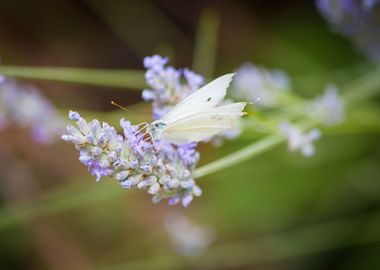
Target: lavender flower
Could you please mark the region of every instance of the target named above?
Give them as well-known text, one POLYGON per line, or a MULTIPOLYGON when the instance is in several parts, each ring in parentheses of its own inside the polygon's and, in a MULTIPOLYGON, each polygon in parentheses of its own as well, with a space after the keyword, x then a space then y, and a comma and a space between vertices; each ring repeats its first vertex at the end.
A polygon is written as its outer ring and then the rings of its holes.
POLYGON ((36 89, 30 86, 21 85, 12 80, 1 77, 0 80, 0 129, 10 125, 14 125, 31 129, 32 136, 35 141, 41 143, 50 143, 60 135, 64 129, 64 122, 52 104, 36 89))
POLYGON ((198 89, 204 82, 204 78, 190 70, 186 69, 182 70, 177 70, 172 67, 165 67, 169 59, 166 57, 164 58, 158 55, 154 55, 150 57, 145 57, 144 61, 144 65, 147 70, 145 76, 147 83, 152 89, 145 89, 142 94, 144 100, 153 102, 153 115, 154 119, 159 119, 177 103, 198 89))
POLYGON ((332 26, 334 30, 353 40, 356 45, 360 50, 364 51, 373 59, 380 60, 380 42, 379 44, 380 36, 379 26, 380 10, 380 1, 376 0, 316 0, 316 6, 325 18, 332 26))
POLYGON ((288 141, 288 146, 289 150, 293 152, 299 150, 305 157, 309 157, 315 154, 315 150, 313 142, 320 138, 320 131, 317 129, 313 129, 306 133, 302 133, 302 132, 298 127, 291 124, 285 121, 280 124, 280 129, 283 135, 288 141))
POLYGON ((105 123, 100 123, 97 119, 93 120, 89 123, 76 112, 70 111, 69 118, 76 122, 77 127, 69 125, 67 128, 68 134, 62 136, 62 139, 73 143, 80 154, 79 160, 88 168, 98 181, 104 176, 108 176, 116 178, 122 187, 128 189, 132 188, 145 189, 148 193, 153 195, 152 202, 158 202, 168 197, 170 206, 181 202, 183 206, 188 206, 192 200, 194 196, 201 196, 201 190, 196 184, 191 174, 197 163, 199 158, 199 153, 195 151, 195 144, 181 145, 177 146, 166 142, 150 142, 144 140, 144 134, 139 131, 137 126, 132 125, 129 121, 121 118, 120 125, 123 130, 123 135, 118 134, 115 128, 105 123))
POLYGON ((182 215, 178 214, 173 214, 167 216, 165 220, 165 228, 171 239, 173 243, 175 249, 180 253, 187 256, 196 256, 202 254, 212 242, 214 238, 214 232, 208 227, 193 223, 189 219, 182 215))
POLYGON ((328 85, 325 90, 324 94, 321 96, 316 98, 314 102, 313 111, 312 113, 318 117, 326 126, 330 126, 338 124, 344 121, 345 115, 344 103, 338 93, 337 88, 333 85, 328 85))
POLYGON ((232 94, 235 98, 244 100, 254 102, 259 106, 266 108, 276 106, 278 103, 278 94, 289 89, 290 87, 290 79, 285 73, 279 70, 267 71, 269 70, 262 69, 252 64, 245 64, 237 70, 237 74, 233 82, 233 90, 232 94))
MULTIPOLYGON (((184 144, 178 145, 165 141, 143 139, 145 134, 140 131, 138 127, 123 119, 119 122, 125 134, 119 135, 114 128, 106 123, 101 123, 97 120, 93 120, 89 123, 76 112, 69 112, 70 120, 76 121, 77 127, 69 125, 67 128, 68 134, 62 136, 63 140, 72 142, 80 153, 80 161, 85 164, 98 181, 105 176, 115 177, 125 189, 134 188, 144 189, 153 196, 152 201, 157 202, 167 198, 170 205, 176 204, 180 202, 186 207, 190 204, 194 196, 200 196, 202 192, 191 177, 200 156, 196 149, 197 143, 184 144)), ((159 119, 181 100, 198 89, 203 83, 203 77, 187 69, 177 70, 172 67, 165 67, 169 59, 155 55, 144 59, 144 64, 147 69, 146 79, 151 88, 143 91, 143 99, 153 102, 153 119, 159 119)))

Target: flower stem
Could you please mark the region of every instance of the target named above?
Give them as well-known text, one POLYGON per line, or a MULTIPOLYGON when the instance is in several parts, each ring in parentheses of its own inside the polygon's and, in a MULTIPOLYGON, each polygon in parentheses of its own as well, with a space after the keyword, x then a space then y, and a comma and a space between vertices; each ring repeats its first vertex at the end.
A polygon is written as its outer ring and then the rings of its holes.
POLYGON ((362 76, 357 79, 352 81, 344 87, 348 90, 344 93, 344 97, 347 102, 354 102, 366 99, 371 97, 379 92, 380 88, 380 67, 377 67, 372 71, 362 76))
MULTIPOLYGON (((220 170, 225 169, 245 161, 266 151, 271 149, 285 140, 282 136, 276 134, 268 136, 224 157, 203 166, 195 170, 193 174, 194 178, 202 177, 220 170)), ((344 96, 347 103, 369 98, 377 94, 380 90, 380 69, 376 68, 371 72, 354 81, 346 86, 348 90, 344 96)), ((304 130, 319 125, 314 120, 306 119, 304 123, 299 125, 303 131, 304 130)))
MULTIPOLYGON (((240 163, 248 160, 262 153, 271 149, 277 145, 285 141, 285 137, 280 134, 275 133, 267 136, 260 140, 256 141, 249 145, 241 149, 215 161, 209 163, 195 170, 193 174, 193 178, 199 178, 223 169, 225 169, 240 163)), ((301 131, 305 131, 313 127, 317 127, 319 123, 317 119, 304 119, 296 124, 300 127, 301 131)))
POLYGON ((31 67, 9 66, 0 65, 0 74, 2 75, 27 79, 47 80, 63 82, 68 82, 103 86, 132 88, 139 91, 146 86, 144 79, 143 71, 133 70, 112 70, 98 69, 76 68, 45 67, 31 67))
POLYGON ((272 148, 280 143, 284 141, 284 138, 278 135, 270 135, 265 138, 255 142, 247 146, 242 149, 237 151, 222 158, 207 164, 195 170, 193 174, 194 178, 202 177, 219 170, 227 168, 245 161, 266 151, 272 148))
POLYGON ((215 66, 216 58, 218 31, 220 20, 220 16, 216 10, 210 9, 206 9, 201 15, 198 29, 197 34, 194 54, 193 59, 193 69, 207 78, 211 78, 213 75, 215 66))

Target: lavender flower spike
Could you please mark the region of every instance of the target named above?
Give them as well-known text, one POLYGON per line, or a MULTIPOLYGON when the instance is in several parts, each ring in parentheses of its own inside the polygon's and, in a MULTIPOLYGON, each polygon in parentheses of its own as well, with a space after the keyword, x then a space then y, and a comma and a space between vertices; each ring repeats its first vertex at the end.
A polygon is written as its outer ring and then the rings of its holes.
POLYGON ((257 103, 257 105, 263 108, 269 108, 278 105, 278 94, 289 89, 290 87, 290 79, 285 73, 279 70, 275 70, 271 71, 260 68, 252 64, 248 63, 245 64, 237 70, 237 74, 233 82, 233 90, 232 94, 235 98, 257 103))
POLYGON ((329 23, 335 31, 351 39, 359 50, 364 51, 368 56, 372 60, 380 61, 380 38, 379 26, 380 10, 380 1, 376 0, 316 0, 316 6, 320 12, 329 23))
POLYGON ((144 58, 144 66, 147 70, 145 76, 147 83, 151 88, 144 90, 142 96, 145 101, 153 101, 153 115, 154 119, 159 119, 176 104, 181 100, 200 88, 200 86, 204 84, 204 79, 201 75, 197 74, 192 71, 187 69, 181 70, 177 70, 172 67, 165 67, 169 59, 166 57, 162 57, 158 55, 152 55, 154 56, 144 58), (184 84, 182 81, 184 78, 184 84))
POLYGON ((144 140, 144 134, 138 131, 138 126, 131 125, 129 121, 121 118, 120 125, 124 131, 124 136, 117 133, 115 128, 103 122, 102 124, 96 119, 88 122, 76 112, 70 111, 69 118, 76 122, 76 127, 69 125, 67 129, 68 134, 62 136, 63 140, 73 143, 80 154, 79 159, 91 172, 95 176, 97 181, 106 176, 114 177, 124 189, 128 189, 132 188, 145 189, 149 194, 153 195, 152 202, 158 202, 164 199, 169 199, 169 205, 181 202, 183 206, 188 206, 191 202, 194 196, 201 196, 201 191, 191 176, 199 157, 199 153, 195 151, 195 145, 181 145, 175 146, 169 143, 163 142, 149 142, 144 140))
POLYGON ((325 90, 324 94, 321 96, 316 98, 314 102, 313 111, 312 113, 321 119, 322 123, 327 126, 335 125, 343 122, 345 117, 345 109, 344 103, 342 99, 339 95, 337 89, 334 85, 328 85, 325 90))
POLYGON ((306 133, 302 133, 300 129, 296 126, 285 121, 280 124, 280 129, 283 135, 288 141, 288 146, 289 150, 293 152, 299 150, 305 157, 309 157, 315 154, 315 150, 313 142, 320 138, 320 131, 317 129, 313 129, 306 133))
POLYGON ((23 85, 2 76, 0 76, 0 129, 13 125, 20 127, 31 129, 32 137, 36 142, 45 144, 50 143, 57 139, 64 129, 64 121, 51 103, 34 87, 27 85, 23 85))

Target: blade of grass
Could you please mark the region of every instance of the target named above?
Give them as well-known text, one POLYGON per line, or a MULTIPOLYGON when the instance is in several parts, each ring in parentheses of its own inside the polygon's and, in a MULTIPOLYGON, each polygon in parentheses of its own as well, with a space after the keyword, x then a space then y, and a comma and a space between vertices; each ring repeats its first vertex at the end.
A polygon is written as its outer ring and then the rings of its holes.
POLYGON ((0 209, 0 230, 12 226, 19 224, 33 218, 68 210, 87 204, 95 203, 114 198, 122 194, 123 191, 118 185, 108 186, 106 193, 103 185, 97 185, 95 184, 91 186, 80 184, 73 184, 52 192, 34 202, 22 203, 18 203, 12 206, 0 209))
MULTIPOLYGON (((264 137, 264 138, 254 142, 243 148, 239 150, 207 164, 195 170, 193 174, 193 178, 199 178, 226 168, 239 164, 273 148, 274 147, 285 141, 285 138, 279 134, 274 134, 264 137)), ((306 130, 317 125, 317 123, 312 121, 305 122, 307 123, 301 122, 297 125, 301 127, 301 130, 306 130)))
POLYGON ((380 90, 380 67, 376 67, 371 71, 364 75, 350 82, 344 87, 346 90, 344 93, 344 97, 347 102, 357 102, 366 99, 370 98, 375 95, 377 95, 380 90))
POLYGON ((193 59, 193 69, 207 78, 212 78, 214 71, 217 47, 218 32, 220 20, 220 15, 216 10, 212 9, 207 9, 201 13, 200 19, 196 37, 195 48, 193 59))
POLYGON ((244 266, 250 266, 259 265, 265 263, 272 263, 284 260, 293 260, 304 256, 322 253, 347 247, 352 247, 376 243, 380 241, 380 234, 377 228, 380 223, 380 212, 376 212, 369 214, 364 214, 327 221, 294 229, 267 235, 249 240, 221 245, 209 248, 207 252, 196 260, 188 260, 177 255, 163 254, 159 256, 143 260, 98 267, 97 269, 107 270, 126 269, 149 269, 156 264, 177 269, 200 268, 212 269, 227 268, 234 268, 244 266), (358 236, 358 225, 361 229, 358 236))
POLYGON ((47 80, 61 82, 65 82, 104 86, 133 89, 139 91, 146 86, 144 78, 144 72, 137 70, 120 70, 98 69, 76 68, 48 67, 34 67, 8 66, 0 65, 0 75, 26 79, 43 80, 47 80))

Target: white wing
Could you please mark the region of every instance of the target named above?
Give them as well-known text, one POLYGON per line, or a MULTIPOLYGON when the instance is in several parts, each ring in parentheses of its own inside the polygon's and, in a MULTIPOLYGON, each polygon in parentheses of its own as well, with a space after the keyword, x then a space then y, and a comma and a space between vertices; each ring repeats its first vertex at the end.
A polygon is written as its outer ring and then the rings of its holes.
POLYGON ((236 120, 246 113, 242 112, 246 104, 245 102, 240 102, 231 104, 225 105, 200 112, 181 119, 167 126, 163 131, 161 138, 172 142, 178 144, 193 142, 198 142, 215 135, 220 132, 234 126, 236 120))
POLYGON ((235 74, 231 73, 222 76, 214 80, 193 93, 181 101, 171 110, 160 119, 164 122, 169 125, 174 122, 178 120, 215 107, 223 100, 226 94, 227 89, 232 79, 235 74))

